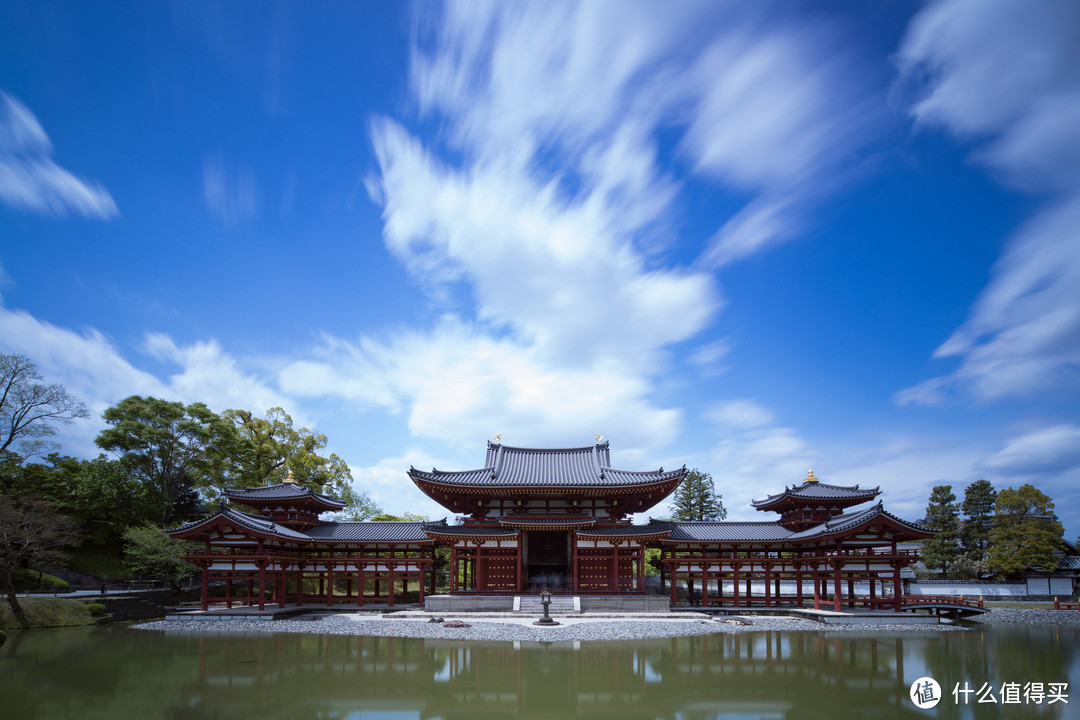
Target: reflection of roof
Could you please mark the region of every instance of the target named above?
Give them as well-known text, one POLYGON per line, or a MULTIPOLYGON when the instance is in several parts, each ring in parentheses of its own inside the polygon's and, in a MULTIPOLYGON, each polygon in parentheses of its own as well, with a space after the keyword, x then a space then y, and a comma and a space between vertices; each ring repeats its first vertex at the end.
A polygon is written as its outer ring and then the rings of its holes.
POLYGON ((341 509, 345 507, 345 503, 335 498, 315 492, 297 483, 290 482, 276 485, 229 489, 224 492, 225 496, 232 500, 243 503, 250 501, 255 501, 260 503, 277 500, 289 500, 310 499, 326 506, 330 509, 341 509))
POLYGON ((369 542, 425 542, 431 539, 424 533, 425 522, 393 521, 381 521, 379 522, 347 522, 323 523, 307 530, 304 534, 313 540, 326 541, 369 542))
POLYGON ((607 443, 577 448, 561 449, 533 449, 510 447, 488 442, 487 465, 483 469, 455 472, 445 472, 434 469, 430 472, 410 468, 409 475, 414 479, 447 485, 466 486, 500 486, 519 487, 526 486, 591 487, 638 486, 673 480, 681 480, 686 474, 686 467, 666 472, 662 470, 639 472, 619 470, 610 467, 609 447, 607 443))
POLYGON ((851 486, 839 486, 816 482, 809 482, 787 488, 782 492, 769 496, 762 500, 751 501, 753 507, 761 509, 776 504, 785 499, 800 500, 816 500, 865 501, 875 497, 881 492, 878 487, 862 489, 857 485, 851 486))

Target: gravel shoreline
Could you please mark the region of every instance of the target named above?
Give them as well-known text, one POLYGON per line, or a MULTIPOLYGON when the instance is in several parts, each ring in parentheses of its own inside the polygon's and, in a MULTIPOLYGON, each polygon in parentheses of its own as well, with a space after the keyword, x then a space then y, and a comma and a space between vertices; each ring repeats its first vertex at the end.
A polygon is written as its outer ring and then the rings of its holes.
POLYGON ((1080 626, 1080 612, 1075 611, 1007 608, 993 608, 990 612, 982 615, 973 616, 970 620, 982 624, 1013 624, 1046 625, 1080 626))
POLYGON ((138 629, 172 632, 209 633, 235 633, 272 632, 484 641, 556 642, 561 641, 613 641, 770 631, 839 632, 883 633, 894 632, 915 632, 930 633, 963 631, 965 627, 954 625, 894 625, 872 624, 828 625, 801 618, 762 616, 745 617, 751 623, 746 625, 703 618, 678 619, 614 618, 593 619, 575 616, 574 622, 554 627, 538 627, 518 621, 501 621, 497 618, 461 618, 469 627, 455 628, 417 618, 398 618, 366 615, 330 615, 314 618, 268 622, 244 620, 202 621, 159 621, 133 626, 138 629))

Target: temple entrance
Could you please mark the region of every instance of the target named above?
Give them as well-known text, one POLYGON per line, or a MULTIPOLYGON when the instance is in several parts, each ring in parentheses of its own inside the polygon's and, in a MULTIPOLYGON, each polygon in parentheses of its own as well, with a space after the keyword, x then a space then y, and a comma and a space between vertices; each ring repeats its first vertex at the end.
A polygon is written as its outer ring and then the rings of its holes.
POLYGON ((572 586, 569 570, 569 556, 570 552, 569 533, 565 531, 530 531, 525 534, 525 550, 523 560, 527 587, 530 592, 538 592, 546 585, 555 593, 568 592, 572 586))

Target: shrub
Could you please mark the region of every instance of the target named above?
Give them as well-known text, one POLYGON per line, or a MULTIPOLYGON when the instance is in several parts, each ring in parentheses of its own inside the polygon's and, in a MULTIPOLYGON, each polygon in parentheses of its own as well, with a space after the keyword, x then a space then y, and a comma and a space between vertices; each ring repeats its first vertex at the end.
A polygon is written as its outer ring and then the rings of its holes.
POLYGON ((86 607, 93 616, 98 617, 103 616, 108 614, 106 607, 100 603, 88 603, 86 607))
POLYGON ((13 574, 13 579, 16 590, 21 592, 32 591, 48 592, 54 589, 59 592, 67 592, 70 588, 69 583, 61 578, 42 572, 18 567, 13 574))

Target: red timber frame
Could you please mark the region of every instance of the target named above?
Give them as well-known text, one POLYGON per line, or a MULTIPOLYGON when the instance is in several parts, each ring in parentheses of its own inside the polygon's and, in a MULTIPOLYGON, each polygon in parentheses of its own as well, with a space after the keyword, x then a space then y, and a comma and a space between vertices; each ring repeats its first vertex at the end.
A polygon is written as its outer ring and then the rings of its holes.
POLYGON ((225 585, 224 603, 229 608, 238 603, 264 610, 268 604, 284 608, 287 603, 322 605, 350 604, 361 608, 365 603, 384 603, 392 607, 398 599, 403 600, 410 582, 416 585, 419 603, 423 603, 425 592, 435 593, 435 542, 307 543, 289 542, 236 525, 225 518, 219 517, 171 536, 191 540, 201 540, 203 547, 187 552, 184 559, 201 569, 201 609, 209 609, 211 584, 223 581, 225 585))
POLYGON ((671 602, 676 605, 678 581, 693 583, 703 606, 713 605, 737 607, 791 605, 799 607, 811 602, 814 608, 841 611, 845 606, 902 611, 902 569, 920 560, 917 550, 897 548, 898 541, 921 538, 933 533, 911 533, 911 529, 893 524, 888 518, 879 515, 863 525, 829 537, 816 539, 812 542, 763 541, 739 543, 696 543, 661 541, 661 564, 670 582, 671 602), (859 582, 865 592, 855 593, 859 582))

